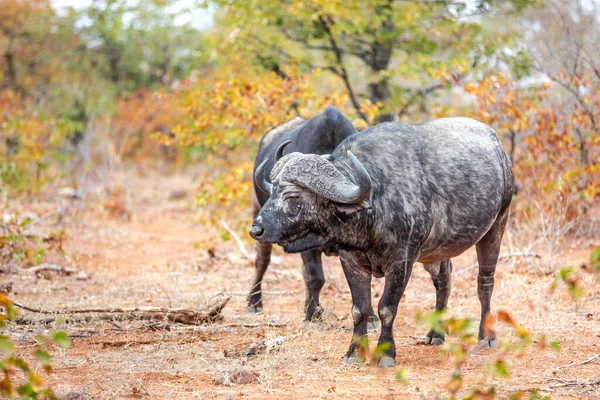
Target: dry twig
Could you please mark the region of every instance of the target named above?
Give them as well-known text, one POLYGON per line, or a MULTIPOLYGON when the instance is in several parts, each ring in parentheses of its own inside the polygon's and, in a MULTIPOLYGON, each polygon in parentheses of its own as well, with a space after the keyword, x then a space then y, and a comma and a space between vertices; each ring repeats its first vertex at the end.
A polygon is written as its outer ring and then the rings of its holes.
MULTIPOLYGON (((290 292, 290 291, 277 290, 271 291, 264 291, 263 289, 262 294, 265 295, 278 295, 285 296, 291 293, 290 292)), ((229 291, 225 292, 222 293, 228 296, 238 296, 243 297, 248 296, 248 292, 229 291)))
POLYGON ((560 383, 554 385, 548 386, 551 388, 565 387, 582 386, 591 386, 600 385, 600 378, 597 378, 590 381, 573 380, 557 378, 552 378, 548 381, 555 381, 560 383))
POLYGON ((556 370, 558 370, 566 368, 577 365, 581 365, 586 364, 598 358, 600 358, 600 354, 597 354, 584 361, 579 362, 575 362, 565 365, 557 367, 556 370))
POLYGON ((250 254, 246 249, 243 243, 243 242, 237 233, 229 226, 225 220, 221 219, 220 221, 220 225, 233 237, 237 244, 241 252, 245 259, 252 261, 253 257, 250 254))

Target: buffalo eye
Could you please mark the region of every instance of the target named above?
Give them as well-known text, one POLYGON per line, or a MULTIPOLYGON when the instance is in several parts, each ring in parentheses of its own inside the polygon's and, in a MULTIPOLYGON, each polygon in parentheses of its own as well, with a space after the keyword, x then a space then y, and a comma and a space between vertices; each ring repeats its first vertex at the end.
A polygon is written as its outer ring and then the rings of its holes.
POLYGON ((302 203, 300 198, 298 197, 288 197, 286 205, 287 205, 287 210, 290 215, 297 216, 300 212, 302 208, 302 203))

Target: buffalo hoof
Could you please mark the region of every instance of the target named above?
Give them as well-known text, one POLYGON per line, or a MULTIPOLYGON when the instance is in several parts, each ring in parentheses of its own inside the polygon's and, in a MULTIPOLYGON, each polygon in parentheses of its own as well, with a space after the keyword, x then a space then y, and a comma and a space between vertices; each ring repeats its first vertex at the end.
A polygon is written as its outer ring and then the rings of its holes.
POLYGON ((477 347, 480 348, 488 348, 493 349, 498 348, 499 344, 498 340, 495 338, 486 338, 484 339, 479 341, 477 347))
POLYGON ((367 327, 368 331, 378 331, 380 326, 379 321, 376 316, 370 316, 368 320, 367 327))
POLYGON ((255 306, 248 306, 246 311, 250 314, 262 314, 263 312, 263 307, 259 305, 255 306))
POLYGON ((364 364, 365 360, 364 358, 354 355, 352 356, 345 356, 342 362, 343 364, 348 365, 360 365, 364 364))
POLYGON ((379 361, 379 367, 386 368, 393 367, 395 363, 395 359, 389 356, 385 355, 381 357, 379 361))
POLYGON ((428 345, 439 346, 443 345, 443 344, 445 340, 444 336, 434 331, 430 331, 425 338, 423 342, 423 344, 428 345))
POLYGON ((323 330, 323 326, 321 321, 312 322, 310 321, 306 321, 306 319, 303 323, 303 330, 304 332, 315 331, 321 331, 323 330))

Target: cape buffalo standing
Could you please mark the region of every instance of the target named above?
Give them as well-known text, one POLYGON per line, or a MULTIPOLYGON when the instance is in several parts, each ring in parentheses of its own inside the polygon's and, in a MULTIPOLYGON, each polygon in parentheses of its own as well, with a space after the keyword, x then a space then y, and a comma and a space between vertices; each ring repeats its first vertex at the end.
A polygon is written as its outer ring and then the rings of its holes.
MULTIPOLYGON (((436 310, 446 309, 450 288, 451 259, 475 244, 479 263, 478 294, 481 305, 480 345, 493 347, 497 341, 494 334, 484 337, 483 321, 489 312, 496 265, 513 191, 512 167, 495 131, 485 124, 466 118, 446 118, 419 125, 396 123, 380 124, 343 141, 328 159, 314 155, 291 153, 280 159, 271 172, 271 194, 253 222, 250 233, 256 240, 280 244, 287 252, 303 252, 324 246, 333 245, 339 248, 342 266, 351 290, 354 336, 344 360, 348 363, 355 363, 358 345, 366 340, 368 318, 371 307, 371 276, 385 277, 384 291, 377 307, 382 326, 378 344, 390 343, 379 362, 380 367, 393 365, 396 352, 392 329, 399 302, 409 280, 414 262, 422 262, 432 277, 436 290, 436 310)), ((444 340, 443 336, 430 331, 427 343, 438 344, 444 340)))
MULTIPOLYGON (((352 123, 341 114, 336 108, 328 107, 320 114, 309 120, 297 117, 267 132, 262 139, 255 161, 254 171, 255 175, 260 175, 255 181, 255 198, 253 204, 253 212, 255 217, 269 196, 268 190, 263 187, 271 185, 268 181, 263 184, 263 175, 267 176, 273 167, 276 159, 276 151, 283 143, 288 143, 283 154, 294 152, 316 154, 327 154, 332 152, 343 140, 357 132, 352 123), (257 168, 261 167, 257 174, 257 168)), ((319 293, 324 284, 324 277, 321 259, 322 252, 328 254, 336 252, 331 248, 311 248, 301 254, 304 266, 303 274, 307 290, 305 309, 305 321, 315 321, 320 319, 322 311, 319 305, 319 293)), ((272 243, 262 242, 257 242, 257 256, 255 262, 255 277, 253 285, 248 296, 248 311, 253 312, 262 312, 261 283, 269 264, 272 247, 272 243)))

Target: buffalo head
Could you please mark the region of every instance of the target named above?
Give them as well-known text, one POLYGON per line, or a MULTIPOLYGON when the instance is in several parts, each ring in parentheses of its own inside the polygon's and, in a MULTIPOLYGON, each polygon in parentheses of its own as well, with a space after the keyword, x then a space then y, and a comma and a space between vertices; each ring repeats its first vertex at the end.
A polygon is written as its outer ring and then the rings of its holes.
MULTIPOLYGON (((372 188, 371 178, 363 166, 349 150, 346 163, 338 162, 344 173, 331 161, 331 157, 325 157, 313 154, 291 153, 278 159, 270 174, 271 184, 264 178, 262 165, 257 168, 254 181, 271 195, 255 219, 250 230, 250 235, 257 240, 280 244, 287 252, 299 252, 332 244, 332 225, 341 219, 335 217, 340 213, 348 214, 367 207, 372 188)), ((281 148, 277 152, 278 156, 282 155, 281 148)))

